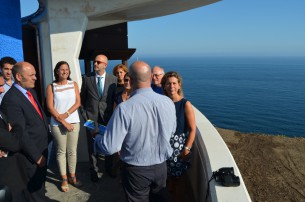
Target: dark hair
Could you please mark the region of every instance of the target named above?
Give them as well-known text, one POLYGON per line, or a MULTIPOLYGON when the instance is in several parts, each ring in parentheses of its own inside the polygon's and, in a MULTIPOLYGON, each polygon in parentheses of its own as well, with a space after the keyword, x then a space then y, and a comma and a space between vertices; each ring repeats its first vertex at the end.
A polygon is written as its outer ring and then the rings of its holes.
POLYGON ((0 73, 0 77, 3 77, 3 75, 1 71, 0 73))
POLYGON ((15 65, 17 63, 15 59, 11 57, 7 56, 2 58, 1 57, 0 64, 1 70, 4 66, 4 64, 8 64, 15 65))
POLYGON ((54 75, 55 79, 54 82, 58 82, 59 81, 59 77, 57 71, 59 70, 60 66, 66 64, 68 66, 69 70, 69 75, 67 79, 70 80, 72 79, 70 77, 71 73, 70 68, 68 63, 65 61, 61 61, 57 63, 54 69, 54 75))
POLYGON ((127 77, 131 78, 129 72, 128 72, 124 75, 124 79, 127 77))
POLYGON ((24 64, 20 62, 18 63, 17 63, 13 66, 12 71, 13 77, 16 78, 16 74, 19 73, 21 73, 23 71, 22 67, 23 69, 23 65, 21 64, 24 64))
POLYGON ((165 85, 168 78, 172 77, 177 78, 178 82, 179 85, 180 83, 180 90, 177 91, 178 95, 183 96, 182 83, 182 78, 177 72, 173 71, 169 72, 167 72, 163 77, 161 81, 162 89, 164 93, 164 95, 168 96, 168 94, 165 89, 165 85))

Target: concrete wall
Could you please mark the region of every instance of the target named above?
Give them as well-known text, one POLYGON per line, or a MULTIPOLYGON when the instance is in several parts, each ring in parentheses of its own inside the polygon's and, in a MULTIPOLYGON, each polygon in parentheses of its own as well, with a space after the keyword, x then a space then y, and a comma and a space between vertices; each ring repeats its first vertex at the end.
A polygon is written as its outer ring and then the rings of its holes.
POLYGON ((231 153, 216 129, 202 113, 194 107, 196 120, 197 129, 196 138, 193 147, 192 167, 187 173, 194 199, 194 201, 205 201, 208 189, 208 182, 214 172, 223 167, 233 167, 235 175, 240 176, 240 186, 236 187, 225 187, 217 183, 213 179, 209 184, 208 201, 229 202, 247 202, 252 201, 250 197, 239 170, 231 153))

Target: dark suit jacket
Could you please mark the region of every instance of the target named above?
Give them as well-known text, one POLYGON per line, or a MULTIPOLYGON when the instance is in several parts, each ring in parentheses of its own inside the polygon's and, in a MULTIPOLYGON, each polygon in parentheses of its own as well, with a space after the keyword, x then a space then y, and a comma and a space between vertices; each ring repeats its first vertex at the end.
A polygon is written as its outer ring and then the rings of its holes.
POLYGON ((3 116, 0 119, 0 150, 7 151, 9 152, 9 156, 0 158, 0 185, 7 185, 12 192, 13 200, 16 201, 22 200, 24 191, 26 189, 27 181, 26 172, 22 164, 20 157, 19 151, 21 150, 21 146, 19 136, 22 132, 21 127, 17 126, 12 129, 12 133, 7 131, 7 125, 6 118, 0 113, 3 116))
POLYGON ((22 149, 20 153, 24 166, 27 171, 28 185, 28 189, 32 192, 41 189, 44 183, 46 175, 46 166, 41 169, 37 169, 36 163, 43 154, 47 160, 49 128, 48 130, 48 120, 43 111, 40 105, 37 101, 37 97, 34 90, 30 90, 40 109, 43 115, 43 120, 39 115, 29 100, 13 85, 5 95, 2 101, 0 110, 6 115, 9 123, 10 123, 13 129, 16 126, 20 126, 23 131, 21 138, 21 147, 22 149))
POLYGON ((99 96, 97 88, 96 79, 96 73, 94 72, 88 73, 90 74, 83 75, 82 79, 81 96, 81 101, 83 109, 82 113, 85 119, 90 119, 94 121, 99 121, 101 124, 106 125, 111 117, 113 110, 113 106, 115 95, 116 89, 117 77, 106 73, 104 91, 104 93, 102 97, 99 96))

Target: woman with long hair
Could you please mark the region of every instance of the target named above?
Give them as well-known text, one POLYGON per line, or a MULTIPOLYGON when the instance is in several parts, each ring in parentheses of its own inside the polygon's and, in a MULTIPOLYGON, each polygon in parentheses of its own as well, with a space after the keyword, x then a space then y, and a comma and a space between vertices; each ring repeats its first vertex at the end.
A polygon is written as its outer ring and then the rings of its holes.
POLYGON ((47 103, 47 107, 51 115, 50 123, 52 132, 57 148, 57 152, 56 156, 62 181, 61 188, 63 192, 69 191, 68 182, 75 187, 79 187, 82 185, 80 181, 76 179, 75 170, 76 172, 77 152, 77 148, 80 126, 80 121, 77 109, 80 107, 80 97, 78 84, 70 79, 70 68, 68 63, 64 61, 60 61, 55 65, 54 72, 55 80, 47 86, 47 94, 46 99, 47 103), (68 162, 69 177, 67 176, 66 163, 68 162))
POLYGON ((195 117, 192 105, 188 100, 184 98, 182 88, 182 79, 180 75, 176 72, 169 72, 164 75, 161 82, 163 90, 165 95, 172 99, 175 105, 176 110, 177 124, 176 131, 172 137, 170 138, 170 142, 173 149, 173 154, 167 162, 168 170, 168 189, 171 195, 172 200, 176 202, 181 201, 187 201, 185 198, 186 195, 185 176, 186 171, 190 168, 190 162, 191 150, 195 137, 196 132, 196 128, 195 117))

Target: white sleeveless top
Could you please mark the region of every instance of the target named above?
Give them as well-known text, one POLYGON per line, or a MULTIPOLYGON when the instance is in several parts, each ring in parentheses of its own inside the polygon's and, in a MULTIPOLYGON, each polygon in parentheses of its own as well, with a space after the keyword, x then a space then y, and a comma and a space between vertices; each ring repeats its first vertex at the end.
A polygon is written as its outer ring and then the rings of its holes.
MULTIPOLYGON (((53 95, 54 107, 59 114, 63 114, 63 113, 67 112, 70 107, 73 106, 76 100, 74 81, 72 81, 68 80, 67 84, 63 85, 59 85, 55 83, 53 83, 53 95)), ((78 110, 74 111, 70 116, 65 119, 68 123, 79 123, 80 121, 78 113, 78 110)), ((50 121, 50 125, 52 126, 56 126, 61 125, 61 123, 57 122, 53 116, 52 116, 50 121)))

